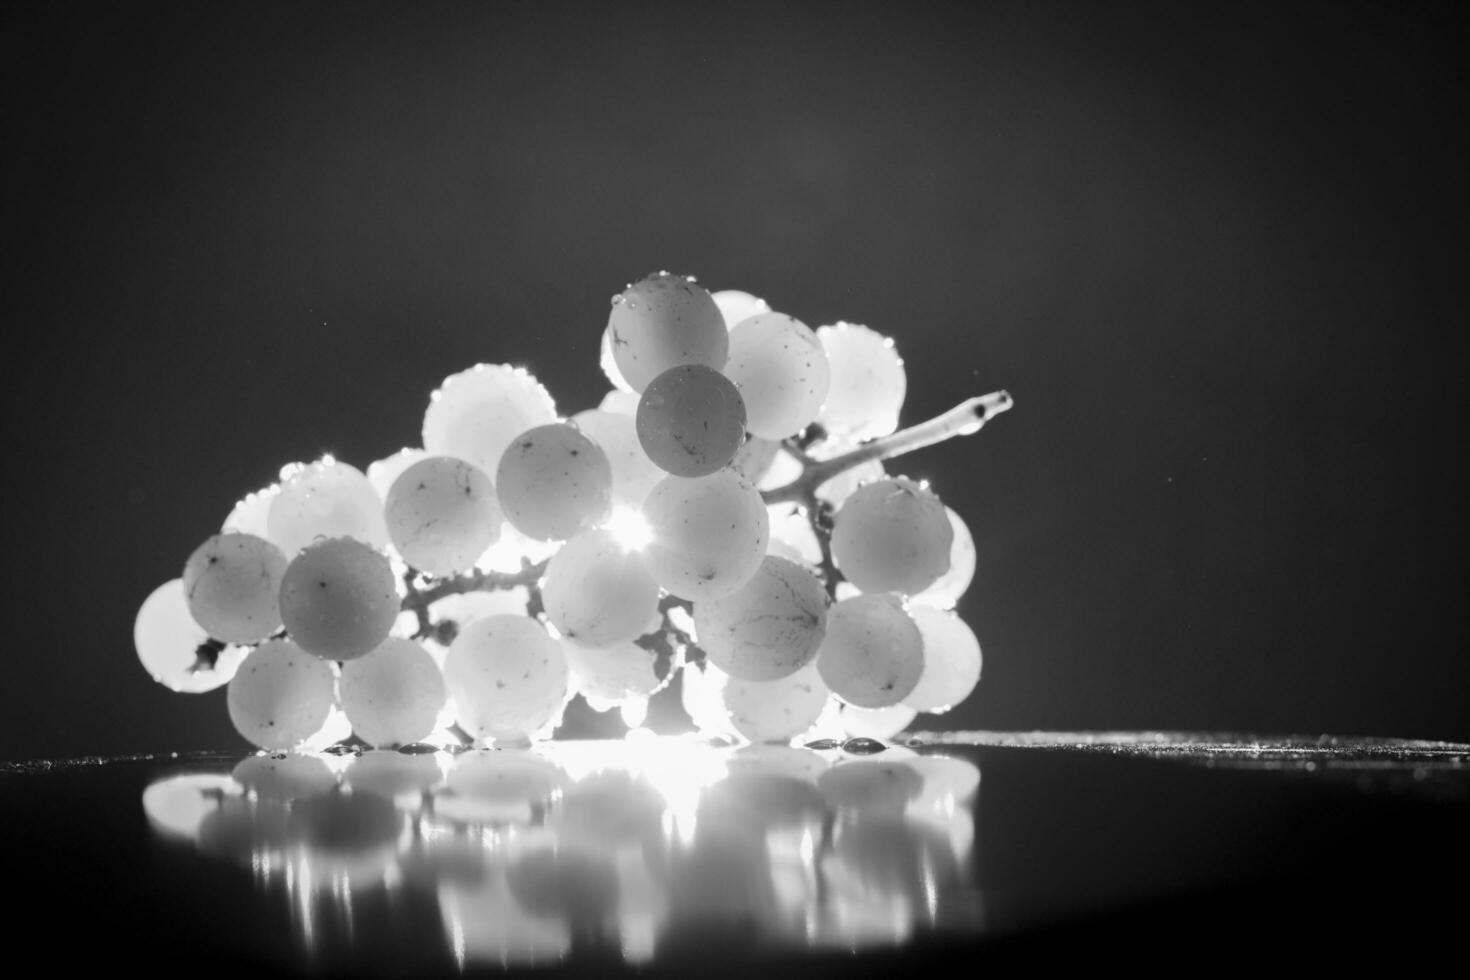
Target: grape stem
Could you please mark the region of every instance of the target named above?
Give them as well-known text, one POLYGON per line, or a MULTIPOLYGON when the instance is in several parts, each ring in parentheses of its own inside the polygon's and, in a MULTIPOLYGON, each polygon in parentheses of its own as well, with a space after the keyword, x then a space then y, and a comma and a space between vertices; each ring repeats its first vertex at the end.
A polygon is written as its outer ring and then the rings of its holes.
POLYGON ((516 586, 534 587, 545 573, 549 559, 534 564, 523 560, 522 568, 516 572, 476 571, 436 580, 427 585, 422 584, 420 575, 412 569, 404 576, 407 593, 401 603, 401 610, 415 613, 419 625, 414 638, 422 638, 431 635, 434 627, 429 618, 429 608, 434 602, 452 595, 478 591, 508 590, 516 586))
POLYGON ((826 460, 809 460, 799 476, 786 485, 761 493, 767 504, 794 502, 809 504, 820 486, 846 471, 870 461, 891 459, 953 438, 978 432, 984 424, 1013 406, 1013 400, 1007 391, 1002 390, 971 398, 936 417, 863 444, 847 452, 826 460))

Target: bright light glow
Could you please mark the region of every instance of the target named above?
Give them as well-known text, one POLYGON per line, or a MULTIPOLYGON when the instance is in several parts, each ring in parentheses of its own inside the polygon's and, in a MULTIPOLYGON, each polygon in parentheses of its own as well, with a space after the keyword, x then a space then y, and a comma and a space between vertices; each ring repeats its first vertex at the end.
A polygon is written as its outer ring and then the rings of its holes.
POLYGON ((615 508, 605 526, 622 548, 628 551, 640 551, 652 541, 653 535, 651 527, 639 511, 627 508, 615 508))

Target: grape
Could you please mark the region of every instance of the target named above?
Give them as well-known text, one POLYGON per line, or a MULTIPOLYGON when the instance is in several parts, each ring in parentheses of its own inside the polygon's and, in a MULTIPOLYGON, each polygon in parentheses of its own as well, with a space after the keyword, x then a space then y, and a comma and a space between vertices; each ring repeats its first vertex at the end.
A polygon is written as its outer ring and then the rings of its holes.
POLYGON ((882 480, 861 487, 851 495, 836 516, 831 537, 832 558, 845 577, 864 592, 898 592, 911 595, 928 587, 948 569, 953 534, 943 503, 924 486, 902 477, 882 480))
POLYGON ((289 559, 319 537, 351 537, 374 547, 384 547, 388 540, 381 499, 363 473, 329 456, 310 464, 285 469, 279 493, 270 506, 267 537, 281 549, 289 559))
POLYGON ((432 733, 447 696, 444 680, 436 663, 422 647, 409 640, 391 637, 367 654, 343 664, 340 687, 341 703, 355 734, 372 746, 387 746, 418 741, 432 733))
POLYGON ((469 569, 499 536, 503 519, 490 479, 477 467, 462 460, 433 455, 410 465, 394 482, 385 503, 385 516, 391 541, 409 565, 433 575, 448 575, 469 569))
POLYGON ((302 648, 325 659, 344 660, 358 657, 373 649, 387 637, 399 613, 400 601, 390 563, 382 554, 353 538, 333 538, 320 541, 303 550, 288 566, 282 580, 280 604, 283 621, 293 640, 302 648))
POLYGON ((702 364, 675 366, 653 379, 643 391, 636 416, 636 428, 639 441, 648 457, 662 469, 676 476, 697 477, 713 473, 730 463, 744 438, 746 422, 745 402, 733 383, 717 371, 702 364))
POLYGON ((826 398, 830 381, 827 359, 821 343, 809 328, 796 319, 780 313, 763 313, 745 320, 731 331, 729 356, 724 371, 745 398, 748 418, 747 426, 752 434, 766 439, 780 439, 796 434, 815 419, 826 398))
POLYGON ((653 379, 671 367, 688 364, 702 364, 719 371, 724 366, 728 351, 728 333, 722 315, 707 291, 686 277, 661 272, 634 283, 614 298, 608 324, 614 362, 631 389, 642 392, 653 379))
POLYGON ((389 456, 375 461, 366 468, 367 479, 382 500, 386 501, 393 484, 401 474, 411 466, 431 455, 422 449, 406 447, 389 456))
POLYGON ((768 506, 768 511, 770 522, 771 550, 775 551, 779 546, 789 551, 784 557, 810 565, 820 565, 822 558, 821 545, 813 529, 806 510, 798 504, 783 503, 768 506))
POLYGON ((711 661, 723 671, 742 680, 770 681, 791 675, 812 661, 825 633, 827 595, 820 581, 809 570, 783 558, 767 556, 752 579, 730 595, 694 603, 694 619, 699 642, 711 661))
POLYGON ((561 646, 536 622, 523 616, 499 615, 478 619, 464 627, 451 646, 445 664, 445 681, 457 707, 459 725, 476 737, 513 740, 533 736, 558 721, 568 695, 569 673, 561 646))
POLYGON ((916 710, 904 703, 881 708, 862 708, 844 704, 840 713, 840 723, 845 737, 864 737, 884 741, 889 740, 909 726, 917 715, 916 710))
POLYGON ((544 541, 564 540, 604 519, 610 509, 612 470, 605 452, 570 424, 554 424, 534 428, 519 435, 506 450, 497 467, 495 482, 507 520, 527 536, 544 541))
POLYGON ((322 728, 333 705, 335 680, 330 666, 287 640, 273 640, 259 646, 244 659, 228 688, 228 712, 238 732, 256 746, 271 750, 290 749, 304 742, 322 728))
POLYGON ((923 671, 923 642, 918 628, 897 597, 889 594, 866 594, 837 602, 829 609, 826 637, 818 653, 817 662, 822 678, 836 695, 847 703, 868 708, 885 707, 899 703, 913 691, 923 671))
POLYGON ((428 453, 463 459, 478 466, 487 473, 494 472, 508 446, 522 433, 537 426, 554 423, 557 417, 555 403, 544 387, 527 371, 507 365, 478 364, 470 369, 448 377, 432 396, 424 418, 422 433, 423 447, 428 453))
POLYGON ((274 484, 249 494, 238 501, 222 525, 222 531, 253 534, 259 537, 269 538, 268 519, 271 506, 280 491, 280 484, 274 484))
POLYGON ((937 713, 945 712, 969 696, 977 684, 981 673, 982 655, 978 640, 963 619, 952 613, 923 606, 909 608, 909 612, 920 631, 924 647, 924 669, 914 690, 902 700, 904 704, 916 710, 937 713))
POLYGON ((233 643, 252 643, 264 639, 281 625, 278 598, 281 579, 287 563, 280 549, 264 539, 253 535, 233 532, 212 536, 195 550, 185 566, 183 580, 190 612, 196 622, 214 638, 233 643))
POLYGON ((731 468, 744 480, 760 487, 764 486, 763 481, 771 470, 778 456, 783 455, 778 441, 751 436, 747 438, 737 451, 730 464, 731 468))
POLYGON ((667 474, 650 460, 640 444, 635 422, 631 413, 620 413, 603 409, 583 411, 572 418, 573 423, 602 449, 608 458, 612 474, 612 503, 636 509, 641 506, 649 491, 667 474))
POLYGON ((826 398, 817 419, 827 431, 856 441, 887 435, 897 429, 900 411, 906 391, 906 373, 891 340, 864 326, 840 322, 835 325, 819 327, 816 333, 827 356, 830 370, 830 383, 826 398))
POLYGON ((792 674, 771 681, 752 681, 728 676, 721 690, 722 701, 729 713, 730 723, 737 732, 754 742, 770 742, 787 741, 809 729, 820 715, 828 697, 828 688, 814 665, 809 665, 792 674))
POLYGON ((653 652, 628 640, 598 648, 591 648, 563 639, 563 646, 574 686, 590 703, 601 702, 619 703, 634 698, 647 698, 658 690, 668 678, 658 673, 658 656, 653 652))
POLYGON ((615 389, 605 394, 599 405, 600 410, 633 417, 636 413, 641 396, 635 392, 615 389))
POLYGON ((973 538, 966 524, 955 511, 946 506, 945 510, 953 533, 953 538, 950 551, 950 567, 934 583, 910 597, 910 603, 942 609, 950 609, 956 605, 972 581, 976 565, 976 551, 973 538))
POLYGON ((657 615, 659 587, 645 567, 639 552, 626 550, 610 530, 586 531, 573 538, 549 561, 541 591, 546 614, 562 636, 585 646, 601 647, 642 636, 651 618, 657 615))
POLYGON ((710 295, 720 312, 729 331, 745 320, 758 314, 770 312, 770 307, 765 300, 744 291, 731 289, 716 291, 710 295))
POLYGON ((176 692, 199 693, 212 690, 229 682, 247 651, 239 646, 228 646, 219 652, 212 668, 201 665, 196 654, 200 646, 211 638, 197 623, 189 611, 183 579, 173 579, 156 588, 140 606, 134 624, 135 649, 142 665, 155 681, 176 692))
POLYGON ((644 513, 653 534, 644 552, 646 565, 660 586, 677 596, 694 601, 713 599, 736 590, 757 572, 769 541, 769 518, 759 492, 727 470, 704 477, 691 479, 670 476, 659 483, 644 502, 644 513))

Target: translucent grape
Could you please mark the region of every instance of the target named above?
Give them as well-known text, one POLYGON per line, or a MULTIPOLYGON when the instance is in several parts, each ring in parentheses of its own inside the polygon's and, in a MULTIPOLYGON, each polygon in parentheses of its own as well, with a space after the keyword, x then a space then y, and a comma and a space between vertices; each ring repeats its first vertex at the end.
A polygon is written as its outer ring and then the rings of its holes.
POLYGON ((280 627, 281 621, 278 601, 280 585, 287 563, 281 550, 265 539, 249 534, 231 532, 210 537, 194 551, 186 564, 182 578, 190 612, 196 622, 214 638, 232 643, 252 643, 264 639, 280 627))
POLYGON ((671 367, 688 364, 703 364, 718 371, 724 366, 728 351, 728 334, 723 317, 708 292, 688 278, 660 272, 631 285, 613 301, 608 324, 614 361, 625 382, 641 393, 653 379, 671 367))
POLYGON ((292 639, 302 648, 324 659, 347 660, 366 654, 387 638, 401 608, 395 578, 386 556, 351 537, 321 540, 302 551, 288 566, 282 580, 280 604, 283 621, 292 639))
POLYGON ((864 326, 840 322, 836 325, 819 327, 816 333, 827 356, 830 370, 830 382, 826 398, 817 419, 829 432, 856 440, 864 440, 888 434, 896 430, 906 390, 906 372, 891 340, 864 326))
POLYGON ((631 391, 613 390, 605 394, 599 405, 600 410, 606 411, 631 417, 635 415, 640 398, 639 394, 631 391))
POLYGON ((287 640, 273 640, 259 646, 245 658, 228 687, 228 711, 234 727, 251 743, 268 750, 286 750, 301 744, 319 731, 325 723, 333 705, 335 682, 331 666, 287 640))
POLYGON ((211 637, 195 621, 189 610, 183 579, 173 579, 156 588, 140 606, 134 624, 135 649, 144 668, 155 681, 176 692, 197 693, 213 690, 229 682, 248 651, 238 646, 226 646, 216 657, 213 668, 205 666, 198 660, 197 651, 211 637))
POLYGON ((221 526, 222 531, 232 531, 251 534, 264 538, 269 538, 268 522, 270 507, 281 490, 278 484, 273 484, 265 488, 248 494, 238 501, 221 526))
POLYGON ((721 313, 728 330, 733 330, 736 325, 757 314, 770 312, 770 307, 765 300, 741 290, 730 289, 713 292, 710 296, 721 313))
POLYGON ((718 371, 701 364, 675 366, 657 376, 644 389, 636 415, 636 428, 639 441, 647 456, 662 469, 676 476, 697 477, 713 473, 730 463, 744 438, 746 425, 746 405, 734 384, 718 371))
POLYGON ((664 673, 659 673, 659 655, 628 640, 598 648, 585 647, 564 638, 563 645, 574 687, 590 702, 622 702, 632 698, 646 698, 656 692, 665 682, 673 662, 666 663, 664 673))
POLYGON ((496 471, 495 484, 507 521, 528 536, 542 541, 565 540, 604 519, 610 510, 612 470, 605 452, 572 425, 558 424, 535 427, 519 435, 504 453, 496 471))
POLYGON ((279 493, 271 504, 268 519, 268 538, 290 558, 319 537, 352 537, 377 549, 386 546, 388 538, 383 516, 383 502, 363 473, 351 466, 328 456, 319 461, 285 470, 279 493))
POLYGON ((808 565, 819 565, 822 558, 820 543, 804 508, 793 503, 769 505, 771 544, 773 551, 779 543, 790 551, 786 556, 808 565))
POLYGON ((438 666, 421 645, 405 639, 389 638, 367 654, 343 665, 340 684, 341 703, 355 734, 370 745, 386 746, 420 741, 432 732, 447 697, 446 687, 438 666))
POLYGON ((393 484, 404 471, 414 464, 431 456, 425 450, 406 447, 387 457, 375 461, 368 466, 365 472, 370 483, 381 499, 386 501, 393 484))
POLYGON ((981 674, 982 656, 978 639, 963 619, 953 613, 924 606, 910 607, 909 612, 920 631, 924 647, 924 668, 913 691, 902 700, 904 704, 918 711, 941 713, 965 700, 974 690, 981 674))
POLYGON ((819 579, 805 568, 786 559, 767 555, 754 577, 731 594, 694 604, 694 620, 700 644, 711 661, 723 671, 741 680, 770 681, 791 675, 811 662, 824 637, 828 597, 819 579))
POLYGON ((694 479, 669 477, 656 486, 645 502, 643 511, 653 534, 644 552, 646 565, 660 586, 677 596, 694 601, 713 599, 736 590, 757 572, 769 541, 769 518, 759 492, 729 471, 694 479))
POLYGON ((834 694, 850 704, 868 708, 878 708, 898 704, 912 692, 922 674, 924 661, 922 637, 914 621, 904 609, 898 597, 890 594, 866 594, 837 602, 829 610, 826 636, 817 656, 818 667, 822 677, 834 694))
POLYGON ((601 647, 642 636, 651 618, 657 615, 659 587, 645 567, 641 554, 624 548, 612 531, 602 529, 583 532, 570 540, 548 563, 541 592, 546 614, 562 636, 584 646, 601 647))
POLYGON ((571 421, 604 451, 610 463, 612 475, 612 503, 636 509, 640 506, 650 490, 667 474, 650 460, 639 441, 635 422, 631 414, 596 409, 578 413, 571 421))
POLYGON ((944 505, 931 491, 911 480, 900 477, 877 481, 859 488, 845 502, 835 518, 831 539, 832 556, 843 575, 864 592, 897 592, 912 595, 930 586, 948 569, 953 533, 944 505))
POLYGON ((729 355, 724 372, 740 391, 746 403, 747 427, 753 435, 768 439, 781 439, 795 434, 813 421, 827 396, 830 378, 826 355, 816 335, 800 321, 781 313, 763 313, 745 320, 731 331, 729 355))
POLYGON ((946 513, 953 535, 950 553, 950 567, 934 583, 910 597, 909 603, 941 609, 953 608, 968 588, 973 578, 976 565, 976 551, 973 538, 966 524, 955 511, 946 506, 946 513))
POLYGON ((479 467, 452 457, 432 456, 411 464, 394 482, 386 500, 385 517, 391 541, 407 563, 431 575, 449 575, 469 569, 499 536, 503 519, 491 481, 479 467))
POLYGON ((569 692, 569 673, 562 647, 537 622, 525 617, 497 615, 475 620, 463 628, 449 650, 444 669, 445 682, 456 705, 459 724, 475 737, 514 740, 538 735, 558 721, 569 692))
POLYGON ((840 713, 840 722, 845 738, 862 737, 886 741, 905 730, 913 721, 917 714, 916 710, 903 703, 882 708, 863 708, 844 704, 840 713))
POLYGON ((508 365, 480 364, 447 378, 432 396, 422 424, 423 447, 428 453, 463 459, 477 465, 488 474, 494 473, 506 449, 517 436, 534 427, 554 423, 557 417, 555 403, 545 388, 526 370, 508 365))
POLYGON ((787 741, 806 731, 815 723, 828 699, 828 688, 814 665, 809 665, 788 676, 770 681, 752 681, 728 676, 719 692, 732 726, 738 733, 754 742, 774 742, 787 741))
POLYGON ((772 467, 778 455, 781 455, 780 442, 756 437, 749 437, 742 444, 729 465, 741 478, 759 487, 764 486, 762 482, 772 467))

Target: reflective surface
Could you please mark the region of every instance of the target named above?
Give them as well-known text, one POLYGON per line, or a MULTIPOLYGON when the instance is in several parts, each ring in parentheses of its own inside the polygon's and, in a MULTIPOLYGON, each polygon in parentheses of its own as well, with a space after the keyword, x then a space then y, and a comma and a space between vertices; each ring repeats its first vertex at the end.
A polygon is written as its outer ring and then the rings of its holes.
POLYGON ((482 972, 808 974, 1012 959, 1034 961, 1114 950, 1160 954, 1235 939, 1213 955, 1251 955, 1279 925, 1292 924, 1291 938, 1356 917, 1372 927, 1353 934, 1360 953, 1391 945, 1405 925, 1428 937, 1464 916, 1464 834, 1470 809, 1470 747, 1440 743, 1165 733, 961 733, 919 736, 902 746, 724 748, 683 739, 548 743, 531 750, 229 758, 211 755, 8 765, 1 769, 15 934, 69 963, 144 962, 169 972, 330 975, 449 975, 482 972))

